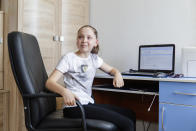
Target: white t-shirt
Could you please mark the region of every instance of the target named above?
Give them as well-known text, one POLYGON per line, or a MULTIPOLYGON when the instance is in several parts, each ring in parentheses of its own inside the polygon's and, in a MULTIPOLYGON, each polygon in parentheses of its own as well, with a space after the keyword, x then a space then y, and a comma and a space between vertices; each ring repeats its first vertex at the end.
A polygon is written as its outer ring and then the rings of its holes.
POLYGON ((58 70, 64 74, 64 82, 67 88, 73 92, 79 99, 79 101, 83 104, 94 103, 94 101, 91 96, 92 94, 92 85, 96 71, 97 68, 101 68, 99 67, 103 64, 103 60, 100 57, 95 54, 90 54, 88 58, 82 58, 78 56, 73 52, 72 52, 63 56, 59 62, 56 68, 58 70))

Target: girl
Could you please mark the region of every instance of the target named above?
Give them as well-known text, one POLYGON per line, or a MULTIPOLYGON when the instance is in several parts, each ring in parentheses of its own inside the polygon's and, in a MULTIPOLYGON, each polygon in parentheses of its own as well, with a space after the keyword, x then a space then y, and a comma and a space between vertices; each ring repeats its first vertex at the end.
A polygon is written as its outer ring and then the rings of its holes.
POLYGON ((86 25, 81 27, 78 31, 77 38, 77 43, 78 51, 69 53, 62 57, 53 73, 50 75, 46 83, 46 87, 50 90, 59 94, 63 97, 64 103, 64 108, 63 110, 64 116, 68 117, 79 118, 80 116, 79 109, 76 105, 76 99, 79 100, 84 107, 86 115, 86 118, 92 118, 109 121, 117 125, 121 131, 135 131, 135 115, 132 111, 125 109, 108 105, 94 104, 93 98, 91 97, 92 93, 92 85, 96 70, 98 68, 105 72, 110 74, 114 76, 113 83, 114 87, 120 88, 120 87, 124 86, 124 82, 120 72, 116 69, 105 63, 97 54, 99 49, 98 38, 98 34, 95 28, 89 25, 86 25), (64 74, 64 81, 66 88, 57 83, 58 79, 64 74))

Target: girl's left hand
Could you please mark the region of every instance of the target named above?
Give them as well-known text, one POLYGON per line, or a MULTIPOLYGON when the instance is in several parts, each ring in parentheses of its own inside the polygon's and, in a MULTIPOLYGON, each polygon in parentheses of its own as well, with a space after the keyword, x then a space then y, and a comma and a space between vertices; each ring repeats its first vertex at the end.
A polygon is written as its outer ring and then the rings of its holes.
POLYGON ((113 83, 114 87, 115 87, 119 88, 124 86, 124 82, 121 74, 116 68, 112 67, 109 65, 103 62, 102 67, 101 65, 100 69, 105 72, 110 74, 110 75, 114 76, 113 83))
POLYGON ((120 88, 124 86, 124 81, 121 74, 120 73, 116 73, 114 76, 113 83, 114 87, 120 88))

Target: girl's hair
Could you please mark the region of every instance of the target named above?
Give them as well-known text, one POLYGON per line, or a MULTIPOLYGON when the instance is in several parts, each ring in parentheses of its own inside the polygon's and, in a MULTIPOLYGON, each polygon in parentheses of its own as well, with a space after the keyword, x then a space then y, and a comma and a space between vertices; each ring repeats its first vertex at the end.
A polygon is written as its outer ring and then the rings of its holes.
MULTIPOLYGON (((97 31, 93 26, 89 25, 85 25, 81 27, 80 27, 78 31, 78 35, 80 31, 84 28, 91 28, 93 31, 96 37, 97 40, 98 38, 98 32, 97 31)), ((99 48, 99 43, 95 48, 94 46, 91 52, 91 53, 96 54, 98 54, 99 48)))

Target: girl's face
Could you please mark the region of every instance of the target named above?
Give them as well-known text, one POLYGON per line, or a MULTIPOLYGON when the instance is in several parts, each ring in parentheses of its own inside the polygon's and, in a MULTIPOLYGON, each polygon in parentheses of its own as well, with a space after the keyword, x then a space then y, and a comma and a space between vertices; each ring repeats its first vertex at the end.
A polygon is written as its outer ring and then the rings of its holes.
POLYGON ((80 52, 83 53, 90 53, 93 48, 94 46, 95 48, 98 44, 98 41, 95 34, 94 33, 92 29, 88 27, 85 27, 81 29, 78 34, 77 41, 77 46, 80 52))

